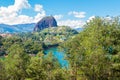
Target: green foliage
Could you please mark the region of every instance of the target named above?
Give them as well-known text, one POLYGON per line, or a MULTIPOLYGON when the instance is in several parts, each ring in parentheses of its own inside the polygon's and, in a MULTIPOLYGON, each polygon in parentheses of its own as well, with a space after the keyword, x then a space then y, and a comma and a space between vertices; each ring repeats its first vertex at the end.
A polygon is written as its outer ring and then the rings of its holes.
POLYGON ((77 32, 67 27, 61 27, 44 29, 43 31, 39 32, 30 33, 22 34, 24 35, 19 34, 13 37, 4 38, 0 37, 0 51, 2 51, 7 54, 8 54, 4 60, 0 58, 0 80, 120 80, 120 22, 119 18, 112 18, 112 20, 107 20, 104 18, 96 17, 88 23, 86 23, 84 30, 77 35, 75 36, 73 35, 78 33, 77 32), (44 48, 44 47, 61 43, 62 42, 64 42, 61 46, 64 50, 66 53, 66 57, 65 57, 69 62, 69 67, 66 69, 61 67, 61 66, 58 61, 53 55, 54 54, 50 53, 46 55, 43 54, 44 48), (38 55, 30 56, 32 54, 36 54, 38 55))
POLYGON ((27 35, 27 33, 23 34, 17 34, 24 39, 29 39, 37 41, 39 41, 43 42, 46 46, 58 44, 64 41, 65 41, 71 37, 72 37, 76 34, 78 34, 78 32, 77 31, 72 29, 69 27, 64 26, 61 26, 57 27, 53 27, 47 28, 39 32, 28 33, 27 35))
POLYGON ((113 19, 109 21, 104 18, 96 17, 84 26, 85 28, 81 33, 74 38, 70 40, 63 44, 65 46, 67 54, 67 57, 65 57, 69 60, 70 64, 70 68, 72 69, 72 74, 75 78, 76 79, 81 76, 77 76, 79 75, 83 75, 89 80, 116 80, 120 79, 120 75, 119 77, 117 76, 116 78, 116 75, 118 75, 120 74, 119 70, 120 70, 118 63, 119 65, 120 63, 118 56, 119 54, 120 56, 120 23, 118 18, 111 18, 113 19), (117 66, 117 71, 116 69, 117 66), (115 57, 116 56, 118 57, 115 57), (115 66, 112 66, 113 65, 115 66))
POLYGON ((51 74, 55 76, 54 77, 52 80, 68 80, 69 78, 69 72, 67 76, 65 72, 63 69, 56 69, 58 70, 54 70, 52 73, 54 74, 51 74))
POLYGON ((111 68, 112 64, 111 63, 104 55, 96 54, 92 54, 92 56, 86 57, 85 56, 85 60, 83 62, 81 68, 80 66, 80 70, 84 73, 82 74, 87 77, 88 80, 108 80, 110 78, 111 74, 111 68))
POLYGON ((30 65, 28 65, 28 67, 26 71, 27 71, 28 77, 26 78, 33 80, 46 80, 47 77, 46 72, 45 72, 43 67, 42 66, 43 62, 41 61, 43 61, 42 57, 38 58, 39 57, 34 57, 33 58, 32 57, 30 61, 30 65))
POLYGON ((53 72, 55 70, 60 69, 60 65, 58 61, 52 54, 53 53, 50 53, 48 54, 44 57, 42 67, 44 68, 44 72, 45 70, 47 75, 47 80, 53 80, 54 77, 53 72))
POLYGON ((0 80, 5 80, 6 79, 5 76, 6 78, 5 73, 5 65, 1 59, 0 62, 0 80))
POLYGON ((0 36, 0 56, 2 56, 0 59, 0 80, 64 80, 69 79, 69 75, 66 75, 66 73, 69 74, 67 70, 61 68, 61 66, 58 61, 53 55, 54 54, 50 53, 46 55, 43 54, 44 49, 50 46, 58 45, 60 43, 67 40, 68 38, 75 36, 73 35, 78 33, 77 32, 68 27, 62 26, 64 27, 60 27, 44 29, 43 31, 39 32, 16 34, 12 34, 12 37, 4 37, 4 38, 0 36), (35 54, 37 55, 32 55, 35 54), (4 59, 1 58, 3 57, 4 59))
POLYGON ((23 43, 24 48, 27 53, 30 54, 36 54, 40 51, 43 51, 43 48, 41 43, 36 41, 32 41, 30 38, 29 40, 27 40, 24 42, 23 43))
POLYGON ((38 52, 40 53, 36 55, 38 56, 32 57, 32 56, 30 57, 26 52, 23 46, 22 46, 18 44, 13 44, 8 50, 9 53, 6 59, 1 61, 0 62, 0 71, 1 69, 0 75, 0 79, 5 80, 66 80, 66 77, 64 76, 65 72, 61 67, 58 61, 52 54, 52 53, 47 54, 49 55, 45 55, 41 52, 38 52))
POLYGON ((21 80, 25 79, 26 75, 27 76, 26 72, 27 66, 29 63, 29 61, 30 57, 25 53, 24 49, 21 45, 15 44, 13 45, 9 48, 9 53, 10 53, 6 59, 5 62, 5 66, 7 67, 5 67, 7 74, 6 73, 6 78, 10 80, 21 80))
POLYGON ((4 37, 0 36, 0 56, 4 55, 5 53, 3 47, 3 41, 2 43, 3 38, 4 37))
POLYGON ((0 36, 0 48, 2 45, 2 36, 0 36))
POLYGON ((15 44, 19 44, 23 46, 26 52, 26 53, 31 54, 37 54, 37 53, 42 51, 46 48, 50 46, 54 46, 57 45, 62 42, 70 38, 71 37, 73 37, 76 33, 77 35, 77 31, 74 30, 68 27, 63 26, 61 27, 55 27, 55 28, 53 27, 45 29, 40 32, 26 33, 12 34, 12 37, 6 37, 2 38, 0 35, 0 55, 3 56, 5 54, 9 54, 8 50, 11 45, 15 44))
POLYGON ((31 39, 25 39, 21 37, 17 36, 19 37, 14 36, 13 37, 3 38, 2 43, 3 44, 0 49, 1 49, 1 54, 9 54, 8 50, 12 45, 16 44, 20 45, 24 48, 26 53, 31 54, 36 54, 40 51, 43 51, 43 45, 41 41, 34 41, 31 39))
POLYGON ((30 64, 27 69, 26 72, 27 70, 28 78, 26 79, 37 80, 65 80, 63 73, 62 75, 63 71, 60 67, 60 65, 55 57, 51 54, 49 54, 45 56, 41 54, 36 57, 31 58, 30 63, 30 64))

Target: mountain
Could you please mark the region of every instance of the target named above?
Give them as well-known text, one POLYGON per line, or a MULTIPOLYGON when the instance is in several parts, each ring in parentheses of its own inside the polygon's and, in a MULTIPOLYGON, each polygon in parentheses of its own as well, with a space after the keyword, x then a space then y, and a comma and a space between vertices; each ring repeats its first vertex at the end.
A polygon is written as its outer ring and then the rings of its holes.
POLYGON ((12 25, 0 24, 0 33, 11 33, 24 32, 32 32, 35 25, 34 23, 29 23, 31 24, 24 24, 12 25))
MULTIPOLYGON (((35 23, 31 23, 29 24, 22 24, 14 25, 0 24, 0 33, 17 33, 20 32, 18 33, 23 32, 33 32, 33 30, 35 27, 35 23)), ((84 29, 82 28, 75 28, 75 30, 77 30, 79 32, 84 29)))
POLYGON ((0 33, 12 33, 17 31, 14 29, 14 27, 10 26, 12 25, 0 24, 0 33))
POLYGON ((35 23, 31 23, 29 24, 23 24, 13 25, 13 26, 18 28, 18 32, 32 32, 35 25, 35 23))
POLYGON ((83 30, 83 28, 75 28, 75 30, 79 32, 83 30))
POLYGON ((57 27, 57 22, 53 16, 47 16, 43 18, 38 22, 37 23, 35 26, 34 31, 39 31, 49 27, 57 27))

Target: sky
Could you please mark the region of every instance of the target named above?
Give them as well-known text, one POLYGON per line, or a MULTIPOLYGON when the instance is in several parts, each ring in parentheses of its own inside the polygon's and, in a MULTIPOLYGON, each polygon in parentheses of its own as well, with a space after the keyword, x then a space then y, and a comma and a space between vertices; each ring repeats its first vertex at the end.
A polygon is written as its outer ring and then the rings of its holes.
POLYGON ((110 16, 119 16, 120 14, 120 0, 0 0, 0 24, 7 24, 11 25, 16 24, 35 23, 42 19, 43 17, 47 16, 51 16, 51 15, 55 17, 59 25, 71 26, 73 28, 77 28, 82 27, 85 23, 85 22, 90 20, 96 16, 99 16, 104 17, 109 15, 110 16))

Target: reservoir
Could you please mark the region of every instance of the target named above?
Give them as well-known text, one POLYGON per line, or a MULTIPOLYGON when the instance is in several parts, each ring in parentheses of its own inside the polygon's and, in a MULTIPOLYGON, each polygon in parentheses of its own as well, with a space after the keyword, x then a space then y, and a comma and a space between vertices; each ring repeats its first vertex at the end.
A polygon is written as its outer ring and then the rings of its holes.
POLYGON ((65 60, 65 52, 63 51, 58 50, 58 48, 57 47, 53 47, 45 50, 45 54, 52 53, 54 57, 56 57, 63 68, 64 67, 68 67, 68 62, 69 61, 65 60))

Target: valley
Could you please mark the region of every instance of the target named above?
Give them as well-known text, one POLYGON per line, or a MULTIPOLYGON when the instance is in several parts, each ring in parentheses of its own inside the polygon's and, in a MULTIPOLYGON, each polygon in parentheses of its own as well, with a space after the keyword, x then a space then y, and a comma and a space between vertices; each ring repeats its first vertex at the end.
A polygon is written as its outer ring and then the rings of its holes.
POLYGON ((0 3, 0 80, 120 80, 120 15, 120 1, 118 0, 70 0, 14 0, 1 0, 0 3))

